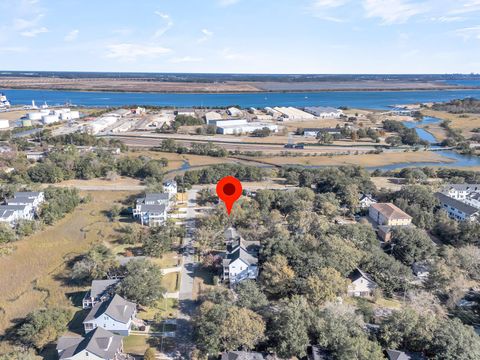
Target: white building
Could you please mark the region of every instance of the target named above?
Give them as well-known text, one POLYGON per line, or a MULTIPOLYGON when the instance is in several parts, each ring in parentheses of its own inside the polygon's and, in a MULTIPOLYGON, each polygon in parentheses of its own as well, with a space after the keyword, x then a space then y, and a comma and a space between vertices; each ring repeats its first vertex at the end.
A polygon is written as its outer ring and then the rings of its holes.
POLYGON ((58 340, 56 349, 60 360, 125 360, 134 359, 123 353, 123 340, 122 336, 114 334, 99 327, 88 333, 85 337, 75 336, 63 336, 58 340))
POLYGON ((171 200, 177 194, 178 190, 177 182, 174 180, 170 180, 168 181, 167 181, 163 184, 164 192, 168 194, 169 194, 171 200))
POLYGON ((43 124, 47 125, 59 122, 60 120, 59 116, 54 114, 50 114, 48 115, 44 115, 42 116, 42 120, 43 124))
POLYGON ((0 119, 0 129, 8 129, 10 127, 9 120, 4 119, 0 119))
POLYGON ((243 116, 243 111, 235 107, 231 107, 227 109, 227 114, 234 117, 239 117, 243 116))
POLYGON ((400 226, 405 226, 410 225, 412 221, 412 217, 407 214, 392 203, 373 203, 369 208, 369 216, 377 225, 400 226))
POLYGON ((236 233, 235 229, 231 228, 225 232, 227 248, 223 262, 223 280, 227 282, 232 286, 242 281, 249 279, 255 280, 258 275, 258 253, 260 245, 259 242, 250 242, 246 241, 236 233))
POLYGON ((323 119, 328 118, 339 118, 343 115, 343 111, 342 110, 331 107, 307 107, 303 110, 306 112, 323 119))
POLYGON ((177 116, 183 116, 196 117, 196 114, 195 109, 191 108, 183 108, 175 111, 174 114, 177 116))
POLYGON ((138 219, 142 225, 146 225, 151 227, 163 225, 167 219, 167 213, 169 209, 171 196, 169 193, 151 193, 142 198, 138 198, 136 202, 136 206, 133 210, 133 214, 134 218, 138 219))
POLYGON ((90 311, 83 322, 85 333, 87 333, 99 327, 117 334, 125 336, 129 336, 132 325, 137 322, 136 317, 137 312, 135 303, 127 301, 118 295, 115 295, 108 300, 95 304, 90 311))
POLYGON ((13 198, 7 199, 6 202, 9 205, 31 205, 35 211, 41 205, 45 201, 44 192, 16 192, 13 198))
POLYGON ((0 222, 6 223, 12 227, 16 225, 19 221, 24 220, 34 220, 34 208, 30 205, 0 205, 0 222))
POLYGON ((222 116, 220 113, 213 111, 209 112, 208 112, 204 115, 205 119, 207 125, 215 124, 216 121, 221 120, 222 120, 222 116))
POLYGON ((118 120, 118 116, 105 116, 97 119, 91 122, 85 126, 85 131, 93 135, 95 135, 115 124, 118 120))
POLYGON ((347 294, 354 297, 366 297, 371 296, 374 290, 377 286, 375 282, 370 278, 370 276, 359 269, 355 269, 348 277, 351 282, 348 287, 347 294))
POLYGON ((459 221, 474 221, 480 219, 480 209, 473 206, 463 201, 458 200, 442 193, 436 193, 436 196, 440 203, 443 210, 447 212, 448 216, 453 219, 459 221))
POLYGON ((361 209, 366 209, 375 204, 378 202, 369 194, 360 194, 359 197, 359 205, 361 209))
POLYGON ((256 122, 247 123, 242 125, 229 125, 217 126, 217 134, 229 135, 244 134, 249 134, 257 130, 261 130, 267 128, 273 133, 277 133, 279 129, 278 125, 265 123, 256 122))
POLYGON ((293 107, 275 107, 272 109, 280 113, 282 118, 290 120, 304 120, 313 119, 316 117, 315 116, 311 114, 298 109, 293 107))

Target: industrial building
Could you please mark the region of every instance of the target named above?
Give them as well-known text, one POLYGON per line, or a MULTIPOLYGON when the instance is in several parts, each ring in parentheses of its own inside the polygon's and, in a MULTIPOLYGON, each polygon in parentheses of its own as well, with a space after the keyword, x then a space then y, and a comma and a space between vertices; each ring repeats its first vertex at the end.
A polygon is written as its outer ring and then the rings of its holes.
POLYGON ((272 109, 281 114, 281 118, 291 120, 300 120, 313 119, 316 117, 315 116, 311 114, 298 109, 293 107, 275 107, 272 109))
POLYGON ((305 107, 304 111, 313 115, 320 118, 340 118, 343 113, 340 109, 338 109, 331 107, 305 107))
POLYGON ((90 134, 95 135, 109 127, 113 125, 118 121, 118 117, 114 116, 104 116, 93 121, 85 126, 85 131, 90 134))
POLYGON ((227 114, 234 117, 239 117, 243 116, 243 111, 235 107, 231 107, 227 109, 227 114))
POLYGON ((245 119, 224 119, 220 120, 213 120, 208 124, 213 125, 214 125, 218 127, 223 126, 239 125, 243 125, 247 123, 247 120, 245 119))
POLYGON ((220 121, 216 123, 217 129, 217 133, 225 135, 248 134, 253 132, 256 130, 261 130, 267 128, 272 132, 278 132, 278 126, 274 124, 265 123, 257 122, 251 122, 249 123, 245 120, 228 120, 224 121, 220 121))
POLYGON ((222 115, 221 114, 217 112, 211 111, 212 112, 207 112, 205 115, 206 124, 208 125, 213 124, 214 121, 220 120, 222 119, 222 115))
POLYGON ((72 120, 80 118, 80 113, 77 111, 72 111, 67 108, 62 109, 53 109, 55 110, 43 109, 36 112, 32 112, 27 114, 27 119, 32 121, 42 121, 46 125, 54 123, 61 121, 65 121, 72 120))

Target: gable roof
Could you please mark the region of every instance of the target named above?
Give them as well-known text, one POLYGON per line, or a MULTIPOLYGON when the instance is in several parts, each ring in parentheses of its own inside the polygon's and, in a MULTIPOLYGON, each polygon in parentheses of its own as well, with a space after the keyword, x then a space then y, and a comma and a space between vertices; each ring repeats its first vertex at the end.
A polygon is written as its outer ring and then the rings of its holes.
POLYGON ((372 209, 373 208, 383 215, 385 218, 390 219, 412 219, 412 217, 396 206, 394 204, 390 203, 376 203, 371 205, 372 209))
POLYGON ((353 282, 361 278, 363 278, 375 284, 375 283, 368 274, 364 272, 358 268, 357 268, 351 272, 348 276, 349 279, 353 282))
POLYGON ((71 337, 61 337, 57 344, 57 349, 60 354, 59 359, 67 359, 85 350, 103 359, 113 359, 116 353, 122 349, 122 337, 114 334, 102 328, 98 327, 97 328, 88 333, 85 337, 79 337, 75 338, 71 337))
POLYGON ((409 360, 412 358, 404 352, 396 350, 386 350, 389 360, 409 360))
POLYGON ((136 308, 136 304, 128 301, 124 299, 117 294, 109 300, 97 303, 90 311, 83 323, 91 321, 105 314, 113 319, 118 322, 126 324, 135 312, 136 308))
POLYGON ((264 360, 264 358, 262 354, 257 352, 235 351, 230 351, 232 352, 228 352, 222 353, 221 360, 264 360))
POLYGON ((165 213, 166 211, 166 206, 165 204, 153 205, 148 205, 142 204, 140 207, 140 211, 144 213, 165 213))
POLYGON ((90 293, 91 297, 95 298, 99 298, 109 290, 115 286, 120 280, 118 279, 110 279, 106 280, 93 280, 91 284, 91 288, 90 293))
POLYGON ((469 216, 473 215, 478 212, 480 211, 480 210, 470 205, 458 200, 452 198, 442 193, 436 193, 435 195, 440 202, 461 211, 469 216))
POLYGON ((258 263, 258 259, 250 254, 242 247, 237 247, 234 251, 228 254, 227 255, 227 261, 228 259, 230 264, 231 263, 239 259, 246 263, 248 265, 255 265, 258 263))
POLYGON ((480 191, 480 184, 450 184, 445 187, 445 191, 451 190, 464 191, 480 191))

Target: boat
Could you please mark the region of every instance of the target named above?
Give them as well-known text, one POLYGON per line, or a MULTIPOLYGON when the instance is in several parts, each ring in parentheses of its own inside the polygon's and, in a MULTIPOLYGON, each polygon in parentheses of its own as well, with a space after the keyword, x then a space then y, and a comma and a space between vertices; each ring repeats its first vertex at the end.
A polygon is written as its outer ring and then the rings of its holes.
POLYGON ((5 108, 9 108, 11 105, 6 96, 4 93, 0 93, 0 108, 5 109, 5 108))

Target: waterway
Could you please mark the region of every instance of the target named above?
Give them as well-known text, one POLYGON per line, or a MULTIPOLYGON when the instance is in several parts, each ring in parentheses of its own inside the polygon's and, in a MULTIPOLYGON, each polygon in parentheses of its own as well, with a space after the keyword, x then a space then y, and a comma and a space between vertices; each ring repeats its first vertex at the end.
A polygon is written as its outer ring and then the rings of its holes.
POLYGON ((80 106, 99 107, 134 105, 146 105, 178 107, 224 107, 232 105, 236 105, 246 108, 250 107, 283 106, 295 106, 299 107, 314 106, 326 106, 371 109, 387 109, 394 105, 430 102, 440 102, 469 97, 480 97, 480 89, 458 90, 406 91, 377 91, 307 92, 262 93, 208 94, 202 93, 186 94, 174 93, 170 94, 146 93, 58 91, 36 90, 1 90, 0 91, 5 93, 13 105, 30 105, 33 99, 39 105, 46 103, 51 106, 69 103, 80 106))

